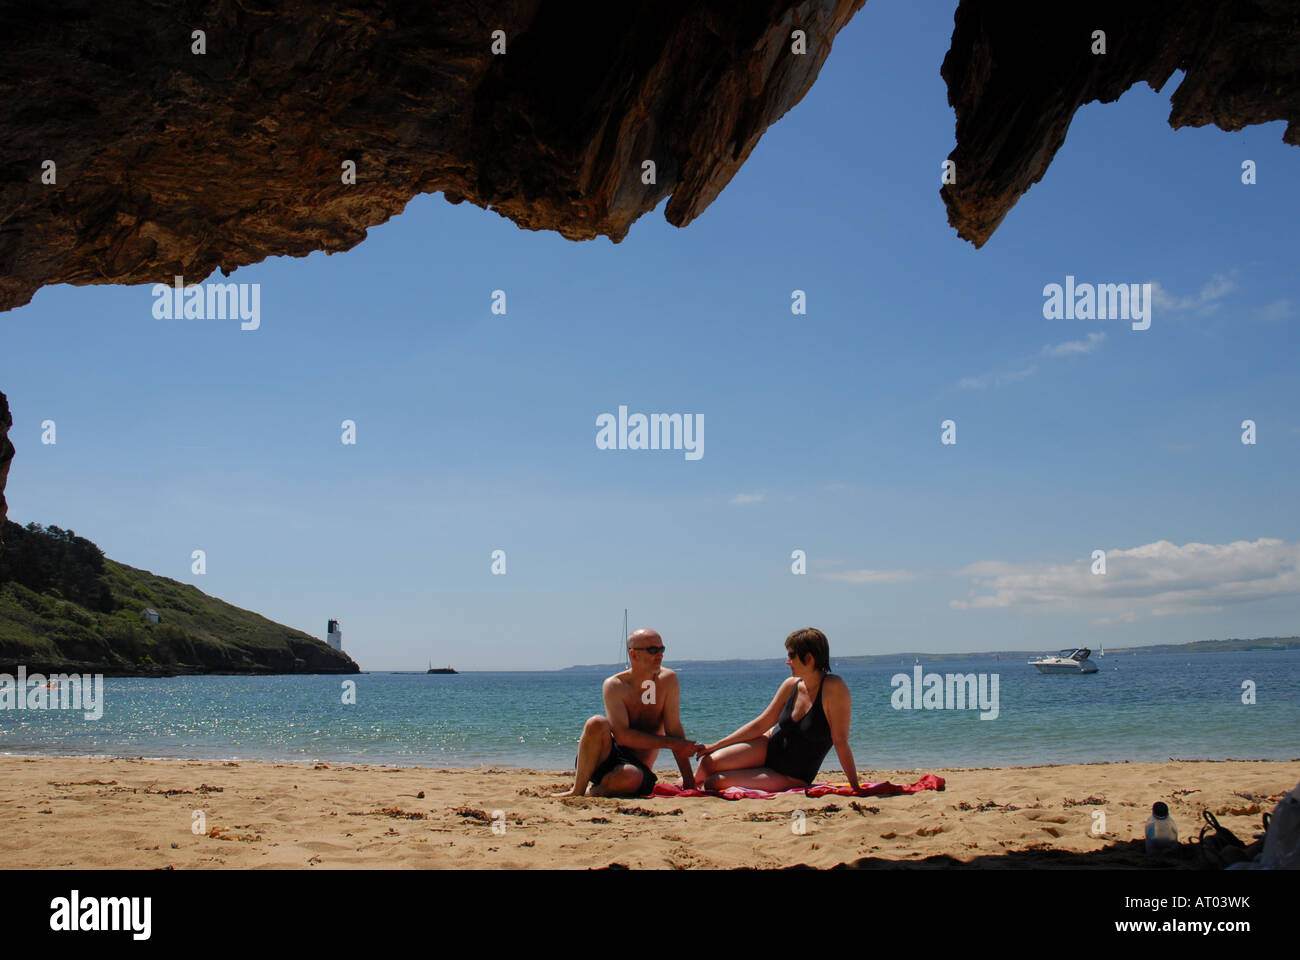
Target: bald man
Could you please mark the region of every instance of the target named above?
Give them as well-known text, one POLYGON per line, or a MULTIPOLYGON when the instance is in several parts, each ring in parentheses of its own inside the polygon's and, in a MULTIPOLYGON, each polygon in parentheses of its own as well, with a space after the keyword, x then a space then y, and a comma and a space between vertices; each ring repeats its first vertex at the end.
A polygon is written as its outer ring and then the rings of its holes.
POLYGON ((679 715, 679 685, 676 673, 661 667, 665 647, 657 631, 639 628, 627 637, 630 668, 604 680, 602 691, 606 715, 590 717, 584 726, 575 760, 575 783, 571 790, 551 795, 557 797, 584 795, 634 797, 651 795, 656 781, 653 765, 661 749, 672 750, 687 790, 694 787, 691 759, 703 751, 705 745, 685 739, 679 715))

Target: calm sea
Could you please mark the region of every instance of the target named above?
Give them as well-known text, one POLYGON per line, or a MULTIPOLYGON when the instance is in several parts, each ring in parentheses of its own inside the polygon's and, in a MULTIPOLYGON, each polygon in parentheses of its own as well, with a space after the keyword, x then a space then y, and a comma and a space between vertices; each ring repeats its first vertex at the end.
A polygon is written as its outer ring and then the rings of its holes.
MULTIPOLYGON (((600 684, 605 672, 571 671, 470 673, 453 676, 376 673, 347 678, 311 676, 106 679, 104 716, 94 722, 73 711, 0 710, 0 752, 15 754, 92 755, 373 763, 462 767, 489 765, 565 769, 571 765, 580 728, 587 717, 601 711, 600 684), (342 703, 343 679, 356 681, 356 705, 342 703)), ((859 768, 918 768, 1183 759, 1295 759, 1300 756, 1300 650, 1245 653, 1112 655, 1097 660, 1101 672, 1086 676, 1043 676, 1027 664, 1027 658, 921 662, 925 672, 998 674, 998 718, 981 721, 978 709, 893 709, 891 676, 913 672, 913 663, 837 665, 853 696, 852 746, 859 768), (1243 681, 1254 681, 1256 703, 1243 704, 1243 681)), ((776 661, 770 665, 679 664, 686 734, 702 741, 719 739, 760 714, 789 670, 776 661)), ((672 755, 662 753, 658 766, 672 767, 672 755)), ((826 764, 838 767, 832 750, 826 764)))

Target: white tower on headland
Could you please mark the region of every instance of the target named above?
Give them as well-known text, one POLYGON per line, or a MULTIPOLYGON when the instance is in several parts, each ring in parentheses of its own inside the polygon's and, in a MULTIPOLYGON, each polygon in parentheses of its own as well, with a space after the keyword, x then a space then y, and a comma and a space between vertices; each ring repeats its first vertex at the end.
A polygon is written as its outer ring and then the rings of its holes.
POLYGON ((339 621, 330 618, 327 625, 327 642, 330 647, 338 651, 342 652, 342 634, 339 625, 339 621))

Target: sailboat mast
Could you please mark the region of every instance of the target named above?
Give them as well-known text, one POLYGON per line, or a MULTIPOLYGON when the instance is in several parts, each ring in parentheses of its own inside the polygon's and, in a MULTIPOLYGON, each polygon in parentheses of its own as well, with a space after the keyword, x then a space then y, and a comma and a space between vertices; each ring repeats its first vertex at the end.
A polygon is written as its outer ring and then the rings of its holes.
POLYGON ((630 668, 630 655, 627 650, 627 646, 626 642, 628 634, 628 612, 626 607, 624 613, 623 633, 620 645, 620 662, 626 661, 630 668))

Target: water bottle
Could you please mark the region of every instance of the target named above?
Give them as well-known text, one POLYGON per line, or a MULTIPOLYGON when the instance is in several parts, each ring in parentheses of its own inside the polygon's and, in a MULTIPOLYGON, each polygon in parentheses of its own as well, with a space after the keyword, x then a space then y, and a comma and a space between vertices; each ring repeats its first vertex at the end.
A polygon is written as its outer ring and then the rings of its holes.
POLYGON ((1177 848, 1179 843, 1177 829, 1171 818, 1166 804, 1162 802, 1154 802, 1152 809, 1152 815, 1147 819, 1145 831, 1147 854, 1156 854, 1167 853, 1177 848))

